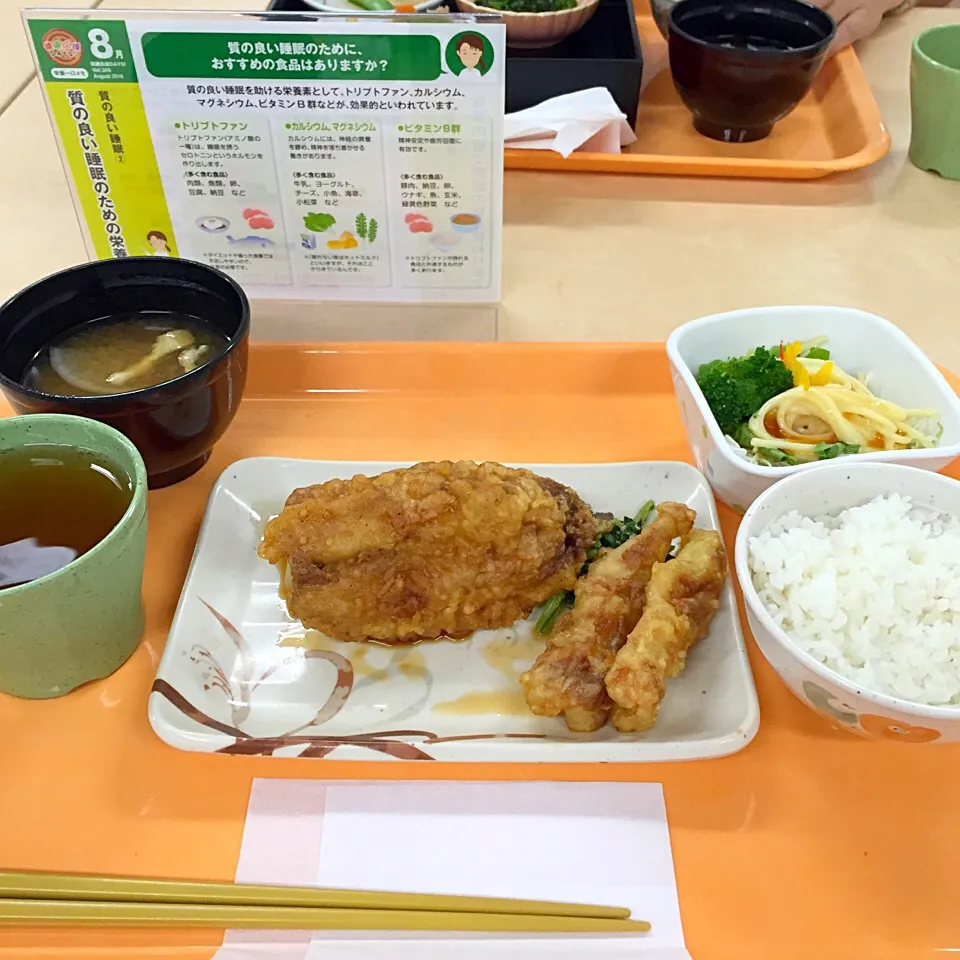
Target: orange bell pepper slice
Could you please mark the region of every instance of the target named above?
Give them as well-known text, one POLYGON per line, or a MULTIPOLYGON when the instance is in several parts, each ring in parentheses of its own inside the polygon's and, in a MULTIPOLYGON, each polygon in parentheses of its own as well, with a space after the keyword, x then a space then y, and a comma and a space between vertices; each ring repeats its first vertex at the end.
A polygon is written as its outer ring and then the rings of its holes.
POLYGON ((824 386, 830 383, 834 365, 832 361, 825 361, 817 372, 809 376, 811 386, 824 386))
POLYGON ((805 390, 809 389, 811 385, 810 375, 798 360, 799 355, 802 349, 802 344, 800 340, 786 345, 780 344, 780 359, 792 374, 795 387, 801 387, 805 390))
POLYGON ((795 387, 801 387, 805 390, 809 390, 811 386, 824 386, 830 383, 834 365, 832 361, 825 361, 817 372, 811 375, 799 360, 803 344, 799 341, 785 345, 781 342, 780 349, 780 359, 792 374, 795 387))

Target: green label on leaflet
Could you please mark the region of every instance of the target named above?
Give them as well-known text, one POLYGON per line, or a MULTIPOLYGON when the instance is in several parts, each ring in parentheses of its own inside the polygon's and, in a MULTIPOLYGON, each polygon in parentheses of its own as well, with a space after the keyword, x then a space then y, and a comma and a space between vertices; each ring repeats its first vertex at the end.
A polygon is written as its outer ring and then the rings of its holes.
POLYGON ((438 79, 441 72, 441 47, 437 37, 425 35, 304 35, 196 33, 146 33, 142 39, 144 57, 149 73, 158 78, 217 78, 227 82, 231 79, 310 80, 393 80, 422 81, 438 79))

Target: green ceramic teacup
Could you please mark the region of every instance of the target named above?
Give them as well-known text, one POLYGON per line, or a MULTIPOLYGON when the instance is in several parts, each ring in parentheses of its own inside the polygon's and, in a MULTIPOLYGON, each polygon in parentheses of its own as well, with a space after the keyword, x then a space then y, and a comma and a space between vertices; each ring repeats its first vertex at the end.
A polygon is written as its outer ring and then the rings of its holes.
POLYGON ((145 625, 141 592, 147 532, 146 501, 147 481, 145 465, 134 444, 113 428, 92 420, 67 415, 43 414, 0 419, 0 464, 3 452, 29 445, 59 445, 95 452, 126 472, 134 489, 129 507, 108 535, 90 550, 57 571, 25 584, 0 590, 0 691, 21 697, 41 699, 60 696, 89 681, 106 677, 120 667, 138 646, 145 625))
POLYGON ((912 131, 909 152, 909 160, 920 169, 936 172, 948 179, 960 179, 960 23, 932 27, 918 35, 913 44, 911 66, 911 95, 912 131))

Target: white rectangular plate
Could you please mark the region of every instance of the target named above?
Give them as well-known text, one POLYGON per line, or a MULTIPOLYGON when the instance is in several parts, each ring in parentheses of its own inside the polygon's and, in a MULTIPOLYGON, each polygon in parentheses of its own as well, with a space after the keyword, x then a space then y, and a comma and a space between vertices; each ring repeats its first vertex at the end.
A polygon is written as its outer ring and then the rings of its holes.
MULTIPOLYGON (((731 584, 727 583, 709 635, 692 650, 682 676, 670 681, 656 726, 641 735, 621 734, 609 726, 592 734, 572 734, 561 720, 535 717, 527 712, 517 680, 543 646, 532 629, 537 614, 504 630, 478 632, 462 642, 438 641, 400 647, 335 642, 291 621, 279 596, 277 570, 256 555, 263 529, 295 488, 359 474, 371 475, 409 464, 253 458, 236 462, 224 472, 213 487, 195 551, 149 701, 149 721, 162 740, 184 750, 242 755, 377 760, 386 758, 478 762, 654 762, 723 756, 744 748, 758 730, 759 710, 731 584)), ((646 499, 681 501, 697 511, 697 527, 720 529, 714 500, 705 478, 687 463, 649 461, 590 465, 523 465, 574 488, 594 510, 632 516, 646 499)))

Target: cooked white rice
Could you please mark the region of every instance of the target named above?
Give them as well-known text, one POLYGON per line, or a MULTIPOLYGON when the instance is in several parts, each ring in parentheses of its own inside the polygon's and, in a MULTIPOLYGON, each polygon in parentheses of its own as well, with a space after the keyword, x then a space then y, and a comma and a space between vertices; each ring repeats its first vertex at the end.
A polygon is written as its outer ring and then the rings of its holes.
POLYGON ((749 541, 749 567, 760 599, 779 626, 805 651, 860 687, 928 705, 960 704, 960 521, 912 504, 910 498, 891 494, 831 516, 808 518, 793 510, 749 541))

